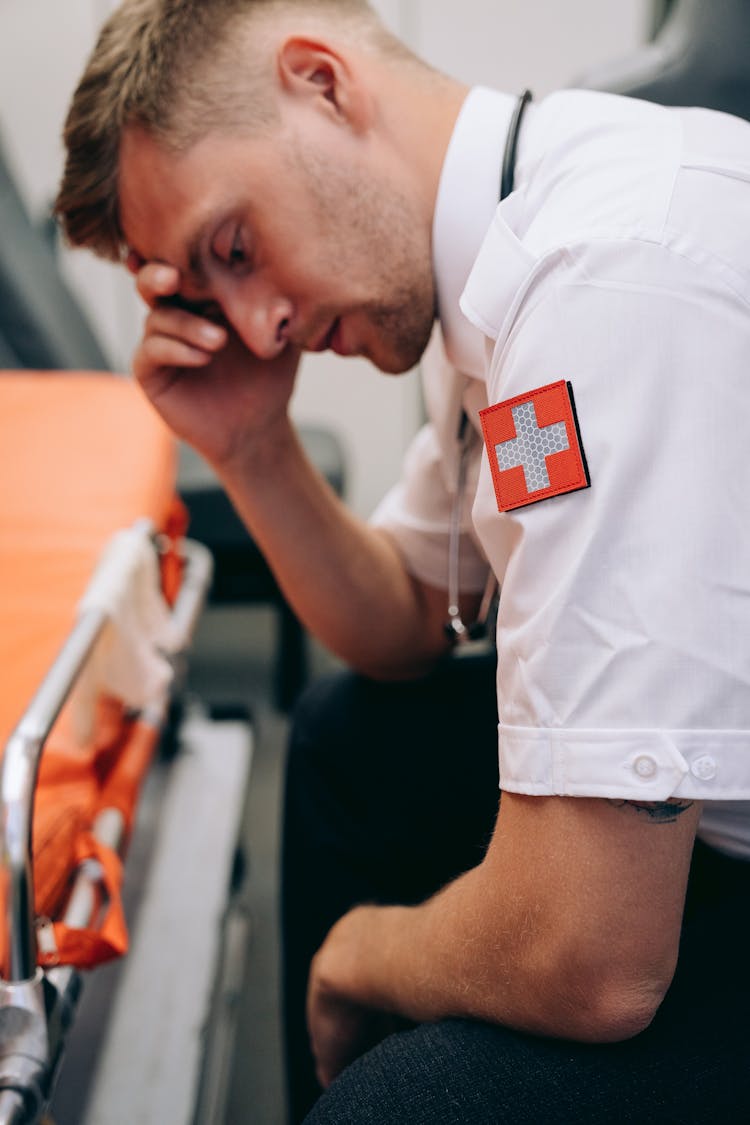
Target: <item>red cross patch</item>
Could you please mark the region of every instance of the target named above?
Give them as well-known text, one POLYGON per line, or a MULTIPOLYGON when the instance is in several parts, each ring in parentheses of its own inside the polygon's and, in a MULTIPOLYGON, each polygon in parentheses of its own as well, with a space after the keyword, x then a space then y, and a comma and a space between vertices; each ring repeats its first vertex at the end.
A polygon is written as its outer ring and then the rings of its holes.
POLYGON ((589 487, 590 480, 578 426, 571 383, 559 381, 497 404, 480 411, 482 425, 499 512, 505 512, 555 496, 589 487))

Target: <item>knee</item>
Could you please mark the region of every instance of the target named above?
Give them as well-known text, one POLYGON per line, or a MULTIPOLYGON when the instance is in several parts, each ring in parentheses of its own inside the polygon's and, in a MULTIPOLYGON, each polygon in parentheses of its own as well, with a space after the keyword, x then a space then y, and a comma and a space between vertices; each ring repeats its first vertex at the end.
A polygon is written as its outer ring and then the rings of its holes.
MULTIPOLYGON (((575 1116, 556 1115, 554 1099, 561 1075, 542 1058, 535 1060, 525 1038, 507 1029, 471 1021, 447 1019, 393 1034, 349 1066, 314 1105, 303 1125, 436 1125, 498 1125, 501 1121, 522 1125, 579 1120, 575 1116), (545 1075, 550 1086, 545 1095, 545 1075)), ((563 1047, 560 1061, 563 1068, 569 1064, 563 1047)))
MULTIPOLYGON (((487 1116, 467 1102, 463 1088, 467 1080, 462 1059, 466 1026, 460 1021, 441 1021, 391 1035, 350 1065, 318 1100, 305 1120, 304 1125, 435 1125, 436 1121, 443 1125, 495 1125, 501 1119, 491 1114, 487 1116)), ((482 1088, 483 1076, 477 1068, 470 1077, 482 1088)))

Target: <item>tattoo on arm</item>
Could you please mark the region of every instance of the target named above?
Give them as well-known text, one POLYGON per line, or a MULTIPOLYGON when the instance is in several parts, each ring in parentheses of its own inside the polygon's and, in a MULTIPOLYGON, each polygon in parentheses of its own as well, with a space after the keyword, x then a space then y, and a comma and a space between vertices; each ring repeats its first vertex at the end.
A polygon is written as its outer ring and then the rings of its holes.
POLYGON ((630 807, 638 814, 646 816, 652 823, 666 824, 676 822, 683 813, 693 806, 694 800, 671 799, 665 802, 644 802, 629 800, 610 799, 609 803, 617 808, 630 807))

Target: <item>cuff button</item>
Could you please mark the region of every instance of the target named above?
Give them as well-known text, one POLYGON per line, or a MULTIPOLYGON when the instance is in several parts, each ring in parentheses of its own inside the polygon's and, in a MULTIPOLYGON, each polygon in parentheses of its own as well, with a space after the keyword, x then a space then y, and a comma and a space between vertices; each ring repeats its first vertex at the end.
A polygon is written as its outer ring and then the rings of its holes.
POLYGON ((707 781, 712 779, 716 776, 717 770, 717 764, 714 758, 709 755, 703 755, 692 762, 691 767, 692 774, 698 779, 707 781))
POLYGON ((652 778, 656 775, 658 768, 657 763, 654 758, 648 755, 641 755, 634 760, 633 769, 638 776, 643 779, 648 779, 652 778))

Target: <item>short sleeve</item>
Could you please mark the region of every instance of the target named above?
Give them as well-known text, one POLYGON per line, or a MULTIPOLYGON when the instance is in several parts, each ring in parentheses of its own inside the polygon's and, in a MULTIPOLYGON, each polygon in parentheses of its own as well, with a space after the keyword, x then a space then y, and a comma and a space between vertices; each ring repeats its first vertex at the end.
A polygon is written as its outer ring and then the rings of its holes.
POLYGON ((473 516, 487 555, 503 585, 498 622, 498 679, 501 786, 518 792, 662 800, 674 796, 717 799, 750 798, 750 542, 745 528, 750 476, 746 431, 750 416, 750 321, 746 302, 721 277, 654 242, 603 240, 595 246, 569 247, 544 261, 497 340, 488 383, 488 402, 498 403, 562 379, 572 385, 591 487, 499 514, 485 451, 473 516))

